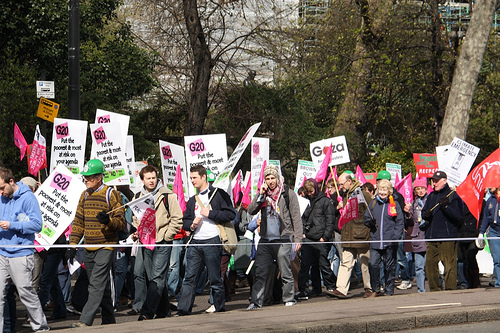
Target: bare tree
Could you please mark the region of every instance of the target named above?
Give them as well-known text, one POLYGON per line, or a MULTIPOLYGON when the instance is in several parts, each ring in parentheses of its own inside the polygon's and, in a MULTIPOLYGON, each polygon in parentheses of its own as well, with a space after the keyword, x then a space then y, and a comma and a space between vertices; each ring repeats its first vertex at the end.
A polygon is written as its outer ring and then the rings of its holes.
POLYGON ((465 139, 469 122, 470 111, 478 76, 482 63, 491 29, 496 7, 496 0, 480 0, 475 3, 469 27, 462 48, 454 75, 444 117, 443 123, 439 137, 439 145, 445 145, 450 144, 454 137, 465 139))

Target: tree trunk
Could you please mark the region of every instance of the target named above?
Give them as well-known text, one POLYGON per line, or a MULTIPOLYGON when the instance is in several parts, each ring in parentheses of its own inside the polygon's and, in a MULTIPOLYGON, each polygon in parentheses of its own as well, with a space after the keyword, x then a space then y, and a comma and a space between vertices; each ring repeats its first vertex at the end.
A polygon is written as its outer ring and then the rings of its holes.
POLYGON ((480 69, 482 65, 483 59, 492 25, 496 6, 496 0, 478 0, 475 3, 471 19, 462 48, 454 75, 439 139, 439 145, 447 145, 451 143, 454 137, 465 139, 467 131, 472 100, 480 69))
POLYGON ((197 135, 202 134, 204 123, 208 113, 208 102, 209 84, 211 76, 211 71, 213 67, 210 50, 206 42, 205 37, 198 12, 197 0, 183 0, 183 8, 190 44, 193 54, 193 80, 191 88, 190 95, 188 102, 186 121, 184 131, 184 135, 197 135))

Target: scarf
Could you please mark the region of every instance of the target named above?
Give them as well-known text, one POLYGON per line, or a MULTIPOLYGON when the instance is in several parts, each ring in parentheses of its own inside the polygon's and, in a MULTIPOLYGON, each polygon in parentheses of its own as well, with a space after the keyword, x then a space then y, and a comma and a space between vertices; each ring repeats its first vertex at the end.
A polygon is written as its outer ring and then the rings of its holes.
POLYGON ((272 209, 277 212, 279 211, 278 208, 278 202, 282 191, 283 185, 281 181, 279 181, 275 189, 273 190, 268 189, 266 192, 266 203, 271 205, 272 209))

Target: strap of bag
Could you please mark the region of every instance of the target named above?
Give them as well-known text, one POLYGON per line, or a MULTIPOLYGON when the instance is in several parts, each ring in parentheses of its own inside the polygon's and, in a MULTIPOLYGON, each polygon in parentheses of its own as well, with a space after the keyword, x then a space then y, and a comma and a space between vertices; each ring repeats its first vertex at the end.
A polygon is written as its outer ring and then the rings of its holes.
MULTIPOLYGON (((214 221, 217 226, 218 226, 222 243, 224 243, 228 241, 227 233, 226 232, 224 226, 219 223, 216 221, 214 221)), ((205 208, 205 207, 198 195, 195 195, 195 199, 198 204, 199 204, 201 208, 205 208)))

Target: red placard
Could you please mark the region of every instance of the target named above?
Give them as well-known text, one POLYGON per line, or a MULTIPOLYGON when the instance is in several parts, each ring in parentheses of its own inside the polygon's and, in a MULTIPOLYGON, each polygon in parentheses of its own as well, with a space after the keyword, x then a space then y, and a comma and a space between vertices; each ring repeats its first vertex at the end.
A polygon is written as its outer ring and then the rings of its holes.
POLYGON ((419 177, 425 177, 430 178, 438 169, 438 163, 436 154, 422 154, 414 153, 413 155, 417 173, 418 173, 419 177))

